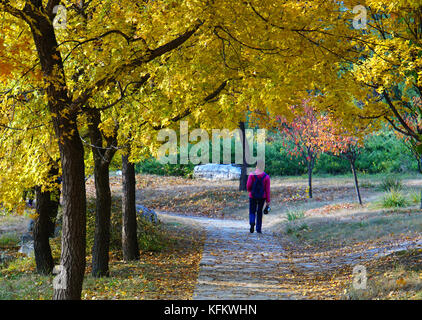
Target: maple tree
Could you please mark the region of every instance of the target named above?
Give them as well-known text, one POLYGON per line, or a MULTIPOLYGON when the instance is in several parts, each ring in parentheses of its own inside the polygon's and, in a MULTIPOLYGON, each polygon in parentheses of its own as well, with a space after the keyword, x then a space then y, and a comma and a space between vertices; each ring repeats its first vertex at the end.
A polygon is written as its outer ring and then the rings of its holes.
POLYGON ((286 117, 280 116, 278 118, 278 128, 286 137, 289 142, 293 143, 294 148, 288 149, 290 155, 300 158, 306 163, 308 176, 308 194, 309 198, 313 198, 312 181, 312 173, 316 160, 322 152, 326 151, 327 144, 331 143, 332 136, 330 130, 332 124, 328 117, 316 112, 309 99, 307 100, 303 100, 301 106, 291 106, 291 111, 294 115, 292 120, 288 121, 286 117))
POLYGON ((354 135, 350 133, 350 131, 335 126, 331 122, 329 131, 331 134, 330 142, 325 144, 324 152, 326 152, 338 157, 342 158, 348 161, 350 165, 354 180, 354 182, 357 199, 360 205, 362 205, 362 200, 358 181, 356 165, 356 161, 363 146, 363 144, 359 138, 359 135, 362 135, 363 129, 355 129, 356 133, 354 135))
POLYGON ((341 126, 336 125, 337 120, 328 114, 319 112, 314 107, 311 99, 303 100, 302 106, 293 106, 290 108, 293 115, 293 119, 288 121, 286 117, 279 116, 277 127, 281 133, 285 135, 284 145, 287 149, 290 155, 301 159, 307 165, 308 179, 308 194, 309 198, 313 198, 312 189, 312 172, 315 165, 315 162, 321 153, 328 153, 346 159, 350 164, 354 179, 355 187, 359 203, 362 204, 355 165, 360 149, 362 145, 360 137, 364 134, 364 129, 359 127, 354 130, 355 134, 341 126), (288 143, 294 144, 293 148, 288 146, 288 143))
MULTIPOLYGON (((10 67, 2 69, 2 78, 6 80, 16 77, 22 76, 21 69, 26 72, 22 81, 12 94, 26 86, 33 85, 44 94, 49 113, 58 142, 63 180, 63 214, 62 263, 66 271, 66 289, 55 290, 55 298, 79 299, 85 266, 85 206, 84 148, 78 132, 78 122, 81 112, 89 108, 88 104, 99 94, 107 94, 111 86, 118 87, 117 82, 127 88, 131 83, 141 81, 138 73, 133 74, 134 69, 141 67, 180 46, 192 36, 201 25, 200 21, 185 12, 191 12, 188 4, 182 4, 177 16, 160 31, 150 27, 154 25, 161 27, 160 21, 165 15, 164 8, 169 4, 153 2, 147 10, 142 10, 137 3, 127 2, 124 7, 110 2, 81 2, 77 4, 68 3, 74 10, 72 15, 68 14, 68 28, 58 33, 53 26, 54 15, 53 10, 60 1, 49 1, 45 4, 41 1, 21 1, 13 5, 6 1, 0 1, 1 19, 6 19, 11 23, 2 30, 5 36, 12 44, 11 49, 2 46, 2 64, 5 58, 10 67), (26 36, 29 44, 34 44, 35 51, 28 44, 26 50, 20 50, 21 55, 20 60, 30 64, 35 59, 35 67, 9 63, 15 60, 11 58, 16 49, 11 38, 19 28, 23 35, 20 41, 26 36), (106 23, 117 29, 98 32, 97 25, 106 23), (169 32, 173 27, 181 31, 169 32), (135 28, 137 17, 141 22, 135 28), (105 50, 106 45, 114 50, 105 50), (28 69, 33 71, 33 75, 28 73, 28 69), (87 20, 84 15, 92 17, 87 20), (146 21, 149 27, 144 28, 146 21), (144 34, 139 34, 142 29, 144 34)), ((116 95, 122 92, 115 88, 116 95)))
MULTIPOLYGON (((155 138, 158 130, 188 116, 207 129, 219 125, 234 129, 244 117, 246 111, 288 116, 290 106, 300 104, 305 94, 311 91, 315 94, 315 109, 329 111, 350 129, 358 121, 376 128, 380 119, 387 121, 397 130, 414 140, 416 144, 422 142, 421 133, 406 124, 405 115, 421 115, 410 99, 414 96, 421 96, 421 72, 420 45, 421 5, 418 0, 399 0, 392 3, 387 0, 345 1, 288 1, 254 0, 238 3, 226 0, 216 0, 211 3, 198 1, 62 1, 67 10, 67 27, 54 30, 55 8, 61 1, 25 0, 0 0, 1 35, 0 40, 0 80, 2 84, 1 123, 4 127, 20 126, 33 114, 27 107, 35 105, 35 98, 17 103, 10 99, 31 89, 46 108, 38 117, 51 126, 60 158, 63 181, 63 212, 62 263, 67 273, 67 290, 55 290, 55 298, 80 298, 85 264, 85 179, 84 146, 79 135, 84 116, 92 109, 103 109, 118 113, 120 104, 125 102, 125 112, 119 112, 117 140, 123 146, 131 133, 131 160, 137 159, 148 148, 155 150, 158 144, 155 138), (360 2, 368 9, 367 30, 357 30, 352 27, 353 14, 349 9, 360 2), (217 87, 224 91, 217 99, 213 93, 217 87), (20 116, 9 121, 17 109, 20 116)), ((100 128, 108 138, 114 130, 114 118, 106 116, 100 128)), ((39 149, 43 142, 30 145, 29 150, 39 149)), ((44 174, 49 168, 45 163, 38 170, 44 174)), ((5 194, 13 194, 10 183, 5 190, 5 194)), ((44 140, 49 135, 41 134, 36 139, 44 140)), ((7 145, 15 141, 8 138, 7 145)))
MULTIPOLYGON (((414 96, 411 102, 413 107, 416 112, 409 112, 409 111, 402 115, 403 120, 409 129, 410 128, 414 132, 420 134, 422 133, 422 126, 420 113, 422 110, 422 98, 414 96)), ((402 130, 398 129, 396 131, 398 137, 401 138, 414 157, 417 163, 419 172, 422 173, 422 161, 421 146, 421 142, 402 130)), ((422 210, 422 190, 421 193, 421 198, 420 207, 422 210)), ((396 126, 390 119, 390 123, 395 127, 396 126)))
MULTIPOLYGON (((137 89, 149 79, 148 74, 154 74, 153 89, 174 76, 166 66, 167 55, 162 61, 153 61, 181 46, 195 34, 203 24, 200 19, 205 5, 193 2, 180 4, 176 2, 162 3, 137 3, 129 2, 122 4, 98 1, 67 3, 68 11, 67 28, 59 31, 54 29, 54 9, 60 1, 33 1, 19 1, 13 5, 6 1, 0 1, 0 10, 3 19, 9 23, 3 30, 2 49, 2 65, 1 76, 7 87, 11 85, 10 79, 19 79, 19 86, 5 92, 9 95, 19 93, 22 88, 34 86, 48 105, 46 117, 51 119, 60 152, 61 172, 63 179, 63 212, 62 262, 67 274, 67 290, 55 290, 55 298, 79 298, 85 263, 85 228, 84 149, 79 132, 82 114, 92 114, 97 105, 101 110, 118 105, 133 87, 137 89), (166 10, 177 7, 173 19, 167 20, 166 10), (13 36, 18 29, 22 32, 19 41, 14 41, 13 36), (102 31, 97 25, 107 25, 110 30, 102 31), (24 40, 25 48, 16 43, 24 40), (18 49, 20 57, 12 57, 18 49), (134 72, 137 67, 141 73, 134 72)), ((177 70, 179 81, 167 86, 159 86, 160 92, 152 98, 169 100, 176 106, 181 87, 192 87, 195 80, 192 57, 202 58, 196 46, 191 46, 190 54, 180 66, 181 70, 177 70), (185 80, 181 77, 183 69, 187 71, 185 80)), ((192 113, 194 107, 201 105, 192 94, 183 100, 192 99, 184 111, 168 108, 159 113, 155 108, 143 113, 143 122, 136 114, 129 117, 137 122, 148 125, 153 131, 163 127, 170 121, 180 119, 192 113)), ((224 89, 227 77, 223 72, 218 78, 209 71, 204 72, 211 81, 202 81, 198 89, 209 89, 216 82, 220 91, 224 89)), ((119 138, 126 135, 128 126, 122 125, 119 138)), ((102 130, 106 137, 109 121, 104 121, 102 130)), ((211 92, 204 100, 213 100, 217 96, 211 92)), ((144 130, 140 130, 133 135, 148 136, 144 130)), ((10 112, 10 106, 4 104, 4 113, 10 112)), ((94 149, 103 149, 103 146, 93 144, 94 149)), ((198 44, 207 43, 204 36, 198 44)), ((145 139, 138 139, 142 144, 144 149, 145 139)), ((215 42, 208 46, 220 45, 215 42)), ((144 95, 143 99, 152 99, 144 95)), ((134 110, 142 112, 139 107, 134 110)), ((153 139, 149 137, 149 145, 153 139)))
POLYGON ((52 127, 43 117, 45 113, 45 104, 36 97, 33 92, 29 91, 21 95, 12 95, 2 101, 3 106, 10 105, 14 113, 3 113, 0 125, 0 168, 2 172, 0 180, 0 202, 7 210, 23 213, 25 206, 23 195, 29 193, 36 197, 36 212, 33 216, 34 220, 33 230, 34 242, 34 249, 37 272, 44 274, 51 273, 54 266, 49 242, 49 238, 54 232, 60 194, 60 187, 58 182, 59 172, 58 174, 59 161, 58 150, 52 127), (24 110, 20 108, 23 102, 27 105, 24 110), (36 102, 33 104, 27 103, 30 99, 36 102))

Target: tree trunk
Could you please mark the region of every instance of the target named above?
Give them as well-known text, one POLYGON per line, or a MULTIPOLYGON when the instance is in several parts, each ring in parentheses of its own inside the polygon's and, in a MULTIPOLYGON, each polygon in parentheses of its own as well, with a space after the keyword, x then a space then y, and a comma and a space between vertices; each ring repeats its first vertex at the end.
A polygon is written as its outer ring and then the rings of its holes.
POLYGON ((83 282, 86 263, 86 196, 84 166, 84 151, 83 146, 78 134, 76 123, 75 118, 72 130, 74 134, 62 139, 62 143, 60 143, 60 150, 62 166, 62 172, 63 184, 62 188, 63 196, 63 211, 61 263, 63 270, 60 276, 64 284, 64 288, 55 288, 53 296, 53 300, 79 300, 81 296, 83 282))
POLYGON ((123 208, 122 215, 122 241, 123 257, 125 261, 138 260, 140 256, 137 238, 136 202, 136 190, 135 169, 134 164, 129 162, 128 155, 122 155, 122 175, 123 193, 122 204, 123 208))
POLYGON ((60 275, 61 285, 55 287, 53 298, 62 300, 66 299, 79 300, 81 296, 84 274, 86 263, 85 259, 86 247, 86 195, 85 182, 84 151, 77 127, 77 111, 69 97, 63 63, 56 38, 52 20, 46 12, 43 6, 43 1, 27 1, 23 10, 27 18, 31 20, 30 26, 43 75, 44 85, 55 134, 58 140, 62 169, 63 215, 62 238, 61 267, 62 271, 60 275))
POLYGON ((109 256, 110 234, 111 202, 111 194, 109 182, 109 167, 108 163, 98 163, 98 160, 95 165, 94 171, 96 194, 96 208, 94 242, 92 250, 92 277, 100 277, 109 276, 109 256))
MULTIPOLYGON (((419 156, 418 159, 418 169, 421 174, 422 172, 422 156, 419 156)), ((422 211, 422 191, 421 189, 420 198, 420 208, 422 211)))
POLYGON ((309 161, 307 161, 308 165, 308 194, 309 198, 313 198, 312 180, 312 173, 315 161, 315 159, 312 155, 309 161))
POLYGON ((246 151, 246 143, 245 126, 245 122, 240 122, 239 125, 241 134, 242 148, 242 162, 240 179, 239 184, 239 191, 246 191, 247 189, 247 181, 248 177, 247 172, 246 151))
POLYGON ((54 235, 55 223, 54 221, 58 212, 60 193, 59 185, 54 191, 48 191, 42 192, 40 187, 36 187, 36 211, 38 216, 35 220, 33 233, 34 237, 34 248, 36 267, 37 273, 46 275, 52 273, 54 267, 54 263, 49 242, 49 238, 54 235))
POLYGON ((109 143, 109 149, 103 148, 103 137, 99 127, 101 120, 101 116, 100 111, 93 109, 89 118, 89 133, 92 146, 92 150, 94 162, 94 172, 96 195, 96 208, 95 223, 94 244, 92 250, 92 277, 100 277, 109 276, 109 257, 110 235, 111 203, 111 194, 109 178, 109 166, 115 152, 111 150, 113 143, 109 143))
POLYGON ((349 160, 351 165, 352 172, 354 177, 355 188, 358 200, 360 205, 362 205, 362 201, 359 187, 357 175, 355 164, 355 161, 353 160, 349 160))

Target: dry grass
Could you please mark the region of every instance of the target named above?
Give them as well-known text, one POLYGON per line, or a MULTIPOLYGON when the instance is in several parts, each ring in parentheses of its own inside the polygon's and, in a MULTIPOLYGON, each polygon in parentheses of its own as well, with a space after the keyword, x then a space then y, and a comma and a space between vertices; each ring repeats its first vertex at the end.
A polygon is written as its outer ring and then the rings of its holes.
MULTIPOLYGON (((181 222, 167 221, 163 225, 166 231, 167 239, 165 239, 167 246, 158 252, 141 252, 141 260, 134 262, 123 262, 118 252, 110 252, 110 277, 98 279, 94 278, 89 274, 91 258, 87 255, 87 268, 82 295, 83 299, 107 300, 118 299, 130 300, 155 299, 191 299, 193 294, 199 270, 199 263, 201 258, 204 238, 203 231, 199 228, 185 224, 181 222)), ((35 273, 35 263, 33 258, 27 258, 17 252, 17 249, 7 251, 9 255, 13 255, 15 259, 0 266, 0 300, 16 300, 51 299, 53 291, 52 286, 53 276, 40 276, 35 273)), ((60 253, 60 238, 52 239, 53 254, 57 264, 60 253)))

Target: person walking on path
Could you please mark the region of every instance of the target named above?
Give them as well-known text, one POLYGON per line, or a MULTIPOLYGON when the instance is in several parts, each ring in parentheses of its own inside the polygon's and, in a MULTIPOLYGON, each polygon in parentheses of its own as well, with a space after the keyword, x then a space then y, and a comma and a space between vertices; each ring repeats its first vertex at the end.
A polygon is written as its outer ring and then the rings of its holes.
POLYGON ((263 208, 266 201, 266 206, 265 211, 268 212, 269 210, 270 198, 270 179, 269 175, 264 172, 264 166, 263 162, 257 162, 256 170, 249 175, 247 183, 247 190, 249 193, 249 214, 250 232, 253 233, 256 224, 256 232, 261 233, 262 224, 263 208))

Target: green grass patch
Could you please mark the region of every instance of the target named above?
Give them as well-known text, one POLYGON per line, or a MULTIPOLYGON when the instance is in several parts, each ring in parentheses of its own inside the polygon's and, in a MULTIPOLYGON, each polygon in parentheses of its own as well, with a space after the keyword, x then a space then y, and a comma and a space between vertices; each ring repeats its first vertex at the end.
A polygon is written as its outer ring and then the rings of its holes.
POLYGON ((386 192, 399 192, 403 189, 403 185, 402 180, 398 177, 394 175, 387 175, 382 181, 380 185, 381 190, 385 191, 386 192))
POLYGON ((0 248, 9 247, 15 247, 19 245, 20 239, 17 233, 15 232, 7 232, 9 233, 4 233, 0 235, 0 248))
POLYGON ((289 210, 287 213, 287 220, 289 221, 293 221, 297 220, 302 219, 305 217, 305 213, 304 210, 289 210))
POLYGON ((419 212, 407 213, 392 212, 388 213, 384 212, 379 212, 373 213, 356 221, 350 220, 343 221, 339 220, 314 220, 306 219, 302 222, 308 226, 305 233, 298 229, 299 224, 293 227, 289 222, 286 226, 286 234, 294 239, 298 239, 305 240, 315 245, 330 243, 340 245, 348 243, 359 242, 367 240, 391 237, 392 234, 413 233, 418 233, 422 232, 422 216, 419 212))
POLYGON ((399 191, 392 189, 382 197, 382 207, 385 208, 401 208, 406 207, 410 205, 410 203, 406 197, 399 191))
POLYGON ((310 230, 309 226, 305 223, 299 223, 301 224, 295 223, 289 223, 286 227, 285 232, 291 237, 297 240, 304 238, 305 234, 310 231, 310 230))

